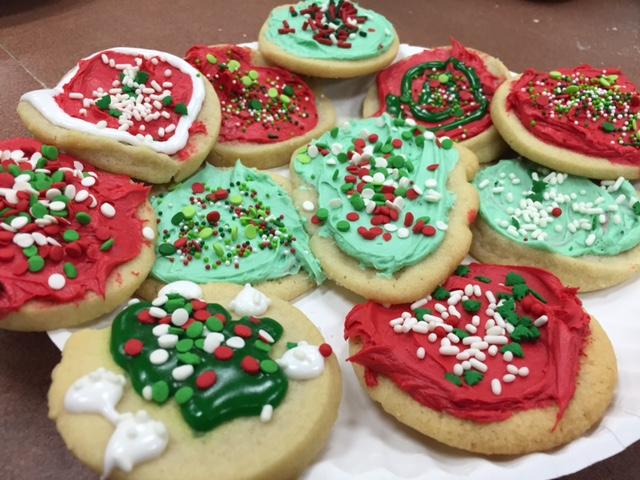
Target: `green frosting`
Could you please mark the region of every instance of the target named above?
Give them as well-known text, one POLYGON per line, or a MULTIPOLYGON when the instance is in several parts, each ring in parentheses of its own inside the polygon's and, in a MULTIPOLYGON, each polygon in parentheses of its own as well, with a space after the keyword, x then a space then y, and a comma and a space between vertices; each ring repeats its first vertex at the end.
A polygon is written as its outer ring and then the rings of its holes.
POLYGON ((336 0, 307 0, 298 3, 291 10, 289 6, 276 7, 270 14, 266 35, 268 40, 293 55, 304 58, 343 61, 367 59, 378 56, 390 48, 396 37, 395 32, 391 24, 384 16, 348 1, 336 0), (302 28, 305 24, 316 21, 320 19, 321 28, 314 30, 310 27, 302 28), (336 31, 330 34, 319 35, 319 30, 330 31, 326 28, 336 31), (341 30, 349 35, 343 41, 339 40, 341 30), (346 26, 342 18, 354 19, 346 26), (317 14, 318 7, 325 10, 317 14))
POLYGON ((475 184, 480 193, 480 214, 483 221, 496 231, 519 244, 571 257, 589 255, 612 256, 636 247, 640 242, 640 204, 637 193, 632 184, 625 180, 593 182, 588 179, 555 172, 522 159, 504 160, 484 169, 476 176, 475 184))
POLYGON ((392 118, 385 114, 380 117, 353 121, 331 131, 303 149, 295 157, 293 166, 297 174, 317 191, 319 207, 316 213, 316 223, 321 223, 320 235, 334 239, 338 247, 348 255, 358 260, 363 267, 371 267, 387 278, 404 267, 418 263, 439 247, 445 237, 450 210, 455 202, 455 195, 446 189, 449 176, 460 160, 451 140, 443 137, 438 142, 432 133, 416 126, 415 122, 392 118))
POLYGON ((136 392, 147 399, 158 404, 164 404, 172 397, 178 404, 185 421, 196 431, 206 431, 237 417, 259 415, 265 405, 278 406, 286 395, 288 384, 287 376, 270 357, 271 344, 261 340, 260 330, 267 332, 276 343, 283 335, 283 327, 271 318, 251 319, 244 317, 234 321, 226 309, 218 304, 199 304, 197 310, 190 301, 172 293, 162 308, 169 316, 178 309, 185 309, 197 319, 186 328, 169 326, 166 333, 162 334, 156 329, 162 326, 149 313, 151 303, 139 302, 128 307, 117 316, 112 325, 110 347, 114 361, 126 371, 136 392), (223 336, 222 344, 212 352, 207 350, 205 338, 211 334, 223 336), (238 344, 233 349, 223 344, 231 337, 238 339, 239 332, 243 335, 241 348, 238 344), (177 342, 172 347, 162 343, 166 336, 177 336, 177 342), (175 369, 186 366, 189 372, 176 378, 175 369), (151 361, 160 352, 164 351, 162 361, 151 361), (131 343, 138 344, 138 349, 127 350, 131 343))
POLYGON ((319 285, 325 278, 319 263, 310 251, 309 238, 303 227, 303 222, 286 192, 267 174, 246 168, 238 161, 233 169, 220 169, 207 165, 199 172, 167 193, 155 196, 150 200, 159 218, 158 228, 159 236, 156 245, 157 259, 152 270, 152 276, 166 283, 186 279, 198 283, 229 282, 241 284, 248 283, 255 284, 296 274, 303 268, 319 285))

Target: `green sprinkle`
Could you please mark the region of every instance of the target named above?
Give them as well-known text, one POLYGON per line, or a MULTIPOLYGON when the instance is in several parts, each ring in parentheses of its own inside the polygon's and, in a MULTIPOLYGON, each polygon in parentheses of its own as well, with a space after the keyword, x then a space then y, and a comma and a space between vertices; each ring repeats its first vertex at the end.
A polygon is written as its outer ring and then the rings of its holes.
POLYGON ((227 66, 230 72, 233 72, 239 69, 241 65, 240 64, 237 60, 230 60, 227 64, 227 66))
POLYGON ((80 236, 78 232, 74 230, 66 230, 63 235, 64 242, 65 241, 69 243, 79 240, 80 236))
POLYGON ((193 396, 194 392, 192 388, 188 386, 183 386, 176 391, 174 395, 176 402, 180 405, 182 405, 189 401, 193 396))
POLYGON ((183 213, 181 212, 177 212, 171 219, 171 223, 176 226, 180 224, 185 218, 183 213))
POLYGON ((188 338, 186 339, 182 339, 177 342, 176 347, 175 347, 178 352, 183 353, 189 352, 193 347, 194 343, 193 339, 188 338))
POLYGON ((63 270, 68 279, 73 279, 77 278, 78 274, 76 267, 72 263, 68 262, 64 264, 63 269, 63 270))
POLYGON ((287 342, 286 347, 289 350, 296 347, 297 345, 297 343, 295 342, 287 342))
POLYGON ((279 97, 280 101, 285 104, 291 103, 289 102, 291 101, 290 97, 284 94, 281 94, 279 97))
POLYGON ((233 205, 238 205, 242 203, 242 196, 238 194, 234 194, 234 195, 229 196, 229 202, 233 205))
POLYGON ((572 95, 578 93, 579 89, 580 88, 576 85, 571 85, 566 88, 566 93, 570 95, 572 95))
POLYGON ((80 212, 76 214, 76 220, 82 225, 87 225, 91 222, 92 218, 91 216, 84 212, 80 212))
POLYGON ((356 211, 360 211, 364 210, 365 206, 364 201, 361 196, 360 194, 355 194, 351 196, 350 201, 351 204, 356 211))
POLYGON ((470 334, 466 331, 461 329, 455 328, 454 328, 452 332, 455 335, 461 340, 469 336, 470 334))
POLYGON ((95 104, 99 109, 104 110, 108 109, 110 105, 111 101, 111 97, 107 94, 100 98, 99 100, 95 101, 95 104))
POLYGON ((38 247, 35 245, 30 245, 32 246, 23 249, 22 252, 28 258, 38 254, 38 247))
POLYGON ((223 258, 225 254, 225 250, 223 244, 222 244, 218 242, 213 245, 214 251, 219 258, 223 258))
POLYGON ((612 123, 608 122, 604 122, 601 127, 603 128, 601 129, 608 133, 614 132, 616 130, 616 126, 612 123))
POLYGON ((476 313, 480 310, 481 306, 481 302, 480 301, 470 300, 466 300, 462 302, 462 303, 464 310, 469 313, 476 313))
POLYGON ((241 77, 241 81, 244 86, 248 86, 252 85, 253 81, 250 77, 246 76, 242 76, 244 77, 241 77))
POLYGON ((249 239, 253 239, 257 237, 258 232, 257 228, 254 225, 250 224, 245 227, 245 232, 244 230, 245 236, 249 239))
POLYGON ((470 273, 470 268, 466 265, 459 265, 456 269, 454 273, 454 274, 458 276, 465 277, 470 273))
POLYGON ((213 229, 209 227, 205 227, 198 233, 198 237, 204 239, 206 239, 212 236, 213 234, 213 229))
POLYGON ((165 403, 169 397, 169 388, 168 384, 164 381, 161 380, 156 382, 152 386, 152 400, 159 404, 165 403))
POLYGON ((336 138, 338 136, 339 132, 339 128, 335 127, 330 131, 330 135, 332 138, 336 138))
POLYGON ((438 286, 432 295, 435 299, 440 301, 447 300, 450 296, 450 292, 441 286, 438 286))
POLYGON ((599 80, 600 85, 604 87, 610 87, 611 85, 608 79, 603 76, 599 80))
POLYGON ((350 227, 350 223, 348 221, 344 220, 341 220, 336 223, 336 228, 341 232, 345 232, 349 231, 350 227))
POLYGON ((445 375, 445 379, 450 382, 459 387, 462 386, 462 382, 460 378, 454 374, 449 372, 448 371, 445 375))
POLYGON ((194 217, 196 213, 196 210, 194 206, 190 205, 188 205, 183 208, 181 212, 186 219, 190 219, 194 217))
POLYGON ((515 356, 519 358, 524 358, 524 353, 522 348, 520 344, 516 342, 511 343, 503 346, 500 351, 503 353, 510 352, 515 356))
POLYGON ((289 85, 286 85, 283 89, 283 93, 290 97, 292 97, 294 94, 295 93, 293 87, 289 85))
POLYGON ((561 72, 553 70, 555 71, 549 71, 549 76, 553 79, 558 80, 562 78, 562 76, 561 72))
POLYGON ((173 103, 173 99, 171 95, 167 95, 169 96, 164 97, 161 102, 163 105, 163 106, 167 107, 171 105, 173 103))
POLYGON ((328 209, 324 208, 319 208, 316 213, 317 217, 323 222, 327 220, 329 214, 328 209))
POLYGON ((41 150, 41 152, 44 157, 49 160, 53 160, 54 161, 58 159, 59 153, 57 147, 50 145, 42 145, 41 150))
POLYGON ((206 55, 206 59, 208 63, 213 64, 217 64, 218 60, 213 54, 209 53, 206 55))
POLYGON ((259 111, 261 111, 263 108, 263 104, 259 101, 261 100, 253 99, 249 102, 249 107, 254 110, 259 111))
POLYGON ((278 91, 276 88, 270 87, 267 93, 270 98, 274 98, 278 96, 278 91))
POLYGON ((179 103, 175 105, 174 110, 177 114, 184 116, 188 114, 188 110, 186 105, 183 103, 179 103))
POLYGON ((439 75, 438 76, 437 78, 440 83, 445 84, 449 82, 450 78, 451 77, 447 74, 444 73, 439 75))
POLYGON ((113 238, 111 238, 102 243, 101 247, 100 245, 100 250, 104 252, 108 251, 113 247, 114 243, 115 242, 113 238))
POLYGON ((521 301, 529 292, 529 287, 525 284, 517 284, 513 286, 513 294, 515 299, 519 301, 521 301))
POLYGON ((443 149, 448 150, 452 148, 454 144, 454 143, 450 138, 446 138, 442 140, 441 141, 441 145, 443 149))
POLYGON ((200 356, 194 353, 180 353, 176 355, 176 356, 179 361, 184 364, 197 365, 199 364, 201 360, 200 356))
POLYGON ((112 117, 119 118, 122 114, 122 112, 118 110, 114 109, 109 109, 109 115, 114 116, 112 117))
POLYGON ((43 258, 38 255, 32 255, 28 260, 28 268, 30 272, 37 272, 41 271, 44 267, 45 266, 45 262, 43 258))
POLYGON ((484 376, 482 373, 472 370, 467 370, 464 375, 465 382, 470 386, 473 386, 477 384, 481 381, 483 380, 484 376))
POLYGON ((188 338, 197 338, 201 336, 203 331, 204 325, 200 322, 194 322, 194 323, 190 325, 186 332, 188 338))
MULTIPOLYGON (((256 80, 259 78, 259 74, 258 72, 254 70, 250 70, 248 73, 248 75, 252 80, 256 80)), ((286 90, 286 87, 285 88, 286 90)))
POLYGON ((177 251, 176 250, 175 246, 169 243, 163 243, 159 245, 158 250, 159 253, 164 256, 168 256, 173 254, 177 251))
POLYGON ((305 164, 307 164, 311 162, 311 157, 306 153, 299 153, 297 157, 297 159, 300 163, 305 164))
POLYGON ((135 77, 134 81, 139 84, 145 84, 148 80, 150 75, 148 72, 142 71, 138 71, 138 72, 135 77))
POLYGON ((271 351, 271 346, 261 340, 257 340, 253 343, 256 348, 265 352, 268 353, 271 351))
POLYGON ((216 317, 212 316, 207 319, 206 324, 207 329, 212 332, 219 332, 223 330, 224 326, 223 322, 220 319, 216 317))
POLYGON ((481 276, 476 276, 475 279, 483 283, 488 284, 492 283, 491 279, 487 277, 481 276))
POLYGON ((416 308, 414 311, 414 315, 417 319, 421 320, 425 317, 424 316, 428 314, 432 314, 432 310, 431 310, 427 308, 416 308))
POLYGON ((269 359, 265 359, 260 362, 260 367, 263 372, 268 374, 273 373, 275 373, 279 368, 278 364, 274 361, 269 359))
POLYGON ((514 272, 509 272, 506 277, 505 285, 507 286, 511 286, 519 284, 524 284, 525 282, 524 278, 518 274, 514 272))
POLYGON ((638 201, 633 204, 632 209, 635 215, 640 215, 640 201, 638 201))

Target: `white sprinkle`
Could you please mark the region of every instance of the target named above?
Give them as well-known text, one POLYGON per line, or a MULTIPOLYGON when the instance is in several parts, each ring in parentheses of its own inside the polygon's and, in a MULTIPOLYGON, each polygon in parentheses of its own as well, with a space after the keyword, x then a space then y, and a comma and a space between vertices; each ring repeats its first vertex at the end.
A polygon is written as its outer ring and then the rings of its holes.
POLYGON ((84 177, 81 181, 81 184, 86 187, 90 187, 94 185, 95 185, 96 181, 94 177, 90 176, 86 176, 88 177, 84 177))
POLYGON ((525 377, 529 375, 529 369, 526 367, 521 367, 518 371, 518 375, 525 377))
POLYGON ((426 349, 425 351, 424 347, 419 347, 416 352, 416 354, 417 358, 422 359, 424 359, 426 355, 426 349))
POLYGON ((177 326, 183 326, 189 319, 189 314, 187 310, 183 308, 178 308, 172 313, 171 318, 172 323, 177 326))
POLYGON ((261 328, 258 332, 259 337, 264 341, 266 341, 268 343, 273 343, 276 341, 275 340, 269 333, 262 329, 261 328))
POLYGON ((169 333, 162 335, 158 338, 158 343, 160 347, 165 348, 174 348, 178 341, 178 336, 174 334, 167 334, 169 333))
POLYGON ((155 234, 154 230, 150 227, 147 226, 142 229, 142 234, 145 239, 150 240, 154 240, 155 238, 155 234))
POLYGON ((221 344, 224 340, 224 335, 218 332, 213 332, 206 335, 204 343, 203 350, 208 353, 213 353, 221 344))
POLYGON ((169 357, 169 353, 166 350, 162 349, 156 349, 149 355, 149 359, 151 363, 155 365, 159 365, 163 364, 167 361, 169 357))
POLYGON ((143 398, 148 401, 152 400, 153 391, 151 386, 149 385, 145 385, 147 386, 143 387, 142 394, 143 398))
POLYGON ((436 342, 437 338, 438 338, 436 334, 434 333, 430 333, 428 337, 427 336, 428 341, 432 343, 436 342))
POLYGON ((48 284, 51 289, 56 290, 60 290, 65 287, 66 283, 65 277, 63 275, 57 273, 51 274, 48 279, 48 284))
POLYGON ((194 371, 194 367, 189 364, 185 365, 182 365, 173 369, 172 372, 172 376, 175 380, 180 381, 186 380, 188 378, 192 375, 194 371))
POLYGON ((504 344, 508 343, 508 339, 506 336, 498 335, 486 335, 483 340, 489 344, 505 345, 504 344))
POLYGON ((108 218, 112 218, 116 215, 116 211, 114 207, 110 204, 105 202, 100 206, 100 210, 103 215, 108 218))
POLYGON ((260 420, 264 423, 268 422, 271 420, 273 413, 273 409, 272 405, 268 404, 267 404, 263 406, 263 407, 260 414, 260 420))
POLYGON ((75 196, 75 201, 78 202, 82 202, 88 198, 89 196, 89 194, 87 190, 81 190, 77 192, 75 196))
POLYGON ((49 209, 52 211, 62 211, 66 209, 66 205, 64 202, 60 201, 54 201, 49 204, 49 209))
POLYGON ((487 371, 488 369, 487 365, 483 363, 475 358, 470 358, 469 361, 472 367, 473 367, 483 373, 487 371))
POLYGON ((518 374, 518 369, 515 365, 511 364, 508 364, 506 367, 507 371, 512 374, 518 374))
POLYGON ((162 306, 168 301, 168 297, 166 295, 162 294, 152 300, 152 302, 151 302, 153 306, 161 307, 162 306))
POLYGON ((503 360, 507 362, 508 363, 512 362, 514 357, 513 353, 510 351, 506 351, 503 355, 503 360))
POLYGON ((308 201, 304 201, 302 205, 303 210, 310 212, 314 210, 315 208, 315 206, 313 202, 306 200, 308 201))
POLYGON ((545 315, 541 315, 541 316, 537 318, 534 322, 534 324, 536 327, 540 327, 546 324, 548 320, 548 317, 545 315))
POLYGON ((502 379, 504 383, 509 383, 513 382, 516 378, 515 375, 511 374, 505 374, 502 379))
POLYGON ((498 347, 495 345, 491 345, 488 349, 488 354, 493 357, 497 355, 498 351, 498 347))
POLYGON ((168 313, 163 309, 155 306, 151 306, 149 310, 149 313, 152 317, 157 318, 161 318, 165 317, 168 313))
POLYGON ((502 391, 502 387, 501 383, 499 379, 494 378, 491 382, 491 389, 493 394, 497 396, 501 395, 502 391))
POLYGON ((459 376, 463 375, 464 371, 464 369, 462 365, 458 363, 456 363, 453 368, 453 373, 458 376, 459 376))
POLYGON ((409 237, 409 230, 406 228, 402 227, 397 230, 397 234, 398 238, 404 239, 409 237))
POLYGON ((26 217, 21 215, 14 218, 11 222, 11 227, 12 227, 17 230, 21 229, 22 227, 26 226, 29 221, 26 217))
POLYGON ((240 337, 238 336, 234 336, 227 339, 226 344, 228 346, 235 349, 240 349, 244 347, 245 345, 245 341, 240 337))
POLYGON ((152 330, 152 332, 155 336, 159 337, 168 333, 170 326, 167 324, 159 324, 155 326, 154 326, 152 330))

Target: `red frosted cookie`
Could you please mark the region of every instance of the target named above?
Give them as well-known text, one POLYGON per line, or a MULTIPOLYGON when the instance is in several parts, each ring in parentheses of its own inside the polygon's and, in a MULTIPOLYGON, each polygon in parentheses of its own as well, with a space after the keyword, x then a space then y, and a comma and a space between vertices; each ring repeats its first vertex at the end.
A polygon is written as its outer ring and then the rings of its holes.
POLYGON ((597 322, 584 311, 575 290, 564 287, 556 277, 545 271, 532 268, 473 264, 459 267, 453 275, 430 295, 413 303, 388 307, 371 302, 356 306, 347 316, 344 333, 350 344, 351 361, 367 392, 390 414, 424 434, 457 448, 487 454, 519 454, 553 448, 577 438, 599 420, 612 399, 617 378, 615 356, 608 338, 597 322))
POLYGON ((153 240, 155 236, 155 218, 148 200, 149 189, 125 177, 97 171, 70 156, 58 153, 57 148, 29 139, 0 141, 0 312, 0 328, 15 330, 47 330, 81 324, 106 313, 128 299, 148 274, 153 262, 153 240))
POLYGON ((216 45, 212 46, 194 46, 186 54, 186 60, 206 76, 220 98, 222 117, 219 139, 208 158, 211 163, 220 166, 232 166, 238 158, 246 165, 261 168, 268 168, 286 164, 294 150, 333 127, 335 122, 335 112, 329 99, 313 90, 298 76, 282 68, 268 65, 258 51, 250 48, 233 45, 216 45))

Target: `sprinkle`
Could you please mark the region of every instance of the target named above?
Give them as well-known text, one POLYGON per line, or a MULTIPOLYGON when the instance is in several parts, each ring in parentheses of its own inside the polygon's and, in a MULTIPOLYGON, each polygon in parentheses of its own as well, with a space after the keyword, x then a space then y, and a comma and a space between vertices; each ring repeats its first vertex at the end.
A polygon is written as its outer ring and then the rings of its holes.
POLYGON ((173 378, 178 381, 182 381, 188 378, 194 373, 194 369, 193 365, 188 364, 186 365, 182 365, 177 367, 173 369, 171 373, 173 378))
POLYGON ((425 347, 419 347, 416 352, 416 355, 418 359, 424 359, 426 355, 426 350, 423 348, 425 347))
POLYGON ((155 239, 155 231, 150 227, 147 226, 142 229, 142 234, 145 239, 150 240, 150 241, 155 239))
POLYGON ((149 357, 150 362, 155 365, 160 365, 165 363, 169 358, 169 354, 167 350, 161 349, 157 349, 152 352, 151 353, 149 357))
POLYGON ((51 289, 56 290, 60 290, 65 287, 66 283, 66 280, 64 276, 60 274, 56 273, 51 275, 50 275, 48 279, 48 284, 51 289))
POLYGON ((104 202, 100 207, 100 210, 103 215, 108 218, 112 218, 116 215, 116 211, 114 207, 109 203, 104 202))
POLYGON ((497 396, 501 395, 502 391, 502 387, 501 383, 499 379, 494 378, 491 382, 491 389, 493 394, 497 396))
POLYGON ((270 421, 272 417, 273 413, 273 406, 269 404, 267 404, 263 406, 263 407, 260 414, 260 420, 264 423, 266 423, 270 421))

